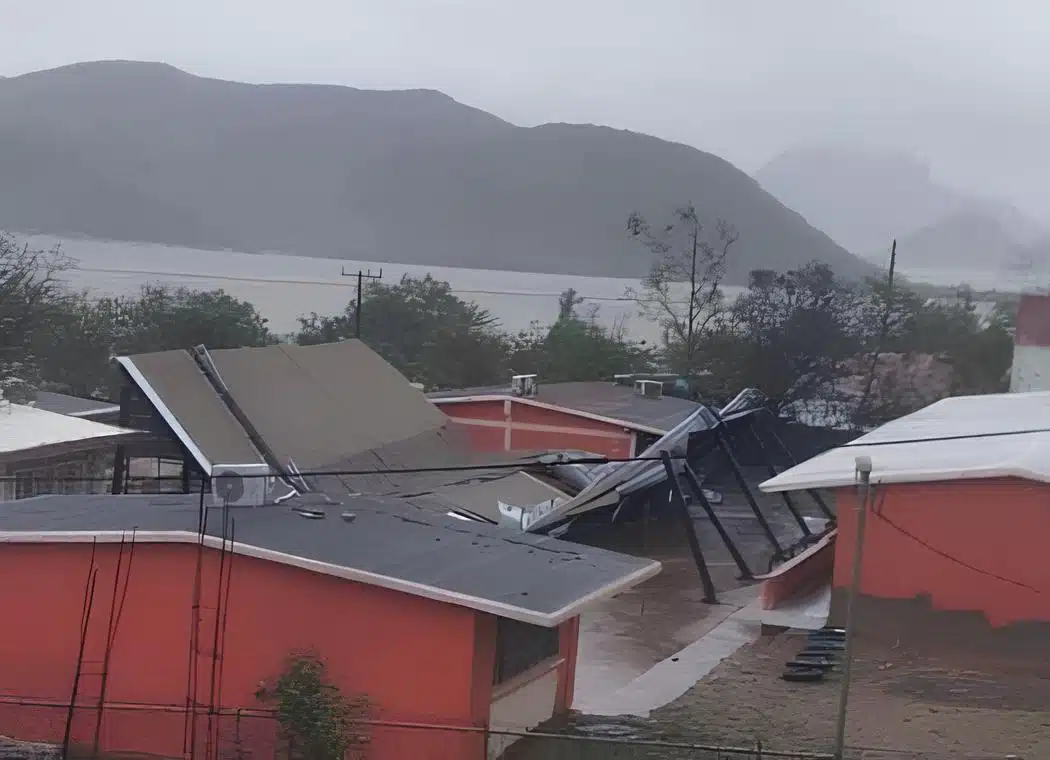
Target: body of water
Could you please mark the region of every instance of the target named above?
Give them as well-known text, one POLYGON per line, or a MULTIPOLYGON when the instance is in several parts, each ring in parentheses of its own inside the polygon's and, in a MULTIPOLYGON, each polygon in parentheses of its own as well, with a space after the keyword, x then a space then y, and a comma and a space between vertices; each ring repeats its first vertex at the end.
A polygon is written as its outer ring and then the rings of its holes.
MULTIPOLYGON (((640 283, 632 279, 526 273, 314 258, 275 254, 257 254, 202 250, 154 244, 103 241, 35 235, 26 238, 31 246, 45 248, 59 245, 79 266, 63 276, 70 286, 97 295, 134 295, 144 283, 161 283, 198 289, 222 289, 238 298, 250 301, 269 321, 272 330, 280 334, 297 330, 299 316, 314 312, 327 315, 341 312, 355 295, 356 277, 342 275, 360 270, 382 271, 384 283, 395 283, 404 275, 420 277, 428 273, 450 284, 456 294, 489 310, 510 333, 527 328, 531 322, 551 323, 556 317, 560 292, 573 287, 585 300, 581 310, 597 305, 599 322, 609 326, 623 321, 632 340, 660 341, 660 326, 640 314, 638 305, 624 295, 628 288, 637 288, 640 283)), ((1004 272, 902 271, 911 281, 947 285, 966 282, 977 289, 1033 287, 1032 275, 1004 272)), ((725 287, 729 298, 743 291, 741 287, 725 287)))

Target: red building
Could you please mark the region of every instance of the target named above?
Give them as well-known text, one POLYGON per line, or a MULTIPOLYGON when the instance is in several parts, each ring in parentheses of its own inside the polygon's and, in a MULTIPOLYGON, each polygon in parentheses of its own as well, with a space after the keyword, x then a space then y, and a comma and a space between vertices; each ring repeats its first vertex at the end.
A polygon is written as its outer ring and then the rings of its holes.
POLYGON ((832 489, 837 497, 838 535, 785 566, 767 582, 766 607, 774 607, 830 575, 834 583, 832 615, 841 618, 842 604, 851 587, 859 510, 855 474, 857 457, 871 457, 873 494, 868 504, 860 589, 862 615, 859 632, 878 633, 903 643, 979 649, 997 656, 1044 652, 1050 621, 1050 568, 1043 558, 1045 538, 1050 529, 1050 459, 1050 393, 1040 392, 948 398, 886 425, 842 447, 824 453, 761 484, 764 491, 832 489))
POLYGON ((509 387, 480 388, 432 393, 428 396, 448 417, 466 427, 475 450, 491 452, 521 450, 568 449, 581 450, 614 458, 627 458, 639 453, 694 412, 699 405, 689 400, 658 394, 648 395, 635 388, 633 383, 599 382, 536 384, 525 396, 513 393, 509 387))
POLYGON ((73 694, 72 742, 108 752, 139 752, 165 756, 232 757, 235 750, 262 757, 274 754, 275 725, 255 696, 260 683, 279 675, 289 654, 308 649, 324 658, 332 682, 346 695, 364 695, 372 705, 369 721, 360 728, 370 739, 370 759, 421 758, 480 759, 503 745, 487 743, 484 728, 527 729, 571 706, 580 609, 650 578, 660 570, 657 562, 454 519, 405 502, 393 506, 361 496, 338 503, 303 496, 280 505, 227 509, 229 540, 223 540, 224 510, 210 508, 201 538, 197 500, 191 496, 40 496, 6 505, 0 523, 0 574, 10 580, 0 587, 4 624, 0 631, 0 734, 31 741, 61 742, 73 694))

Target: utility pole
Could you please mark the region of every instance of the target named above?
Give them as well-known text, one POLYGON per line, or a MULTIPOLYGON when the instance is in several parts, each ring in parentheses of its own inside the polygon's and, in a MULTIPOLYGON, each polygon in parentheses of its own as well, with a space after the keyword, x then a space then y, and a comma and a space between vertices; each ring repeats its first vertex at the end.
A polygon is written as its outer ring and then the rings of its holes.
POLYGON ((383 271, 381 267, 378 274, 372 274, 370 268, 366 270, 359 269, 356 273, 347 272, 344 267, 341 271, 341 275, 345 277, 350 276, 356 276, 357 280, 356 288, 355 311, 355 338, 361 339, 361 307, 363 292, 363 280, 368 279, 375 281, 382 279, 383 275, 383 271))
POLYGON ((849 692, 851 684, 856 609, 861 590, 864 542, 868 510, 873 501, 873 489, 870 482, 872 463, 870 457, 857 457, 855 461, 857 487, 855 496, 858 506, 856 510, 855 538, 851 584, 847 604, 845 627, 845 645, 843 669, 836 722, 836 735, 834 747, 834 760, 843 760, 845 752, 845 738, 849 692))

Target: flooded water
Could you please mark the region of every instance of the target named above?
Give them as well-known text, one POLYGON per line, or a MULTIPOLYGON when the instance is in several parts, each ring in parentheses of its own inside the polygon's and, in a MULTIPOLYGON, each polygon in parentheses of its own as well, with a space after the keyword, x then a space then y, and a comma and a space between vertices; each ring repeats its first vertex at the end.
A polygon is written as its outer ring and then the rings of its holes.
MULTIPOLYGON (((476 302, 496 316, 506 330, 514 332, 528 327, 533 320, 548 324, 556 317, 559 293, 571 287, 586 299, 584 307, 599 306, 599 320, 607 326, 623 320, 632 340, 659 341, 660 331, 656 324, 640 315, 637 305, 624 295, 627 289, 639 286, 638 280, 424 266, 291 256, 280 254, 255 254, 221 251, 209 251, 165 245, 61 238, 52 236, 28 236, 31 245, 47 248, 57 244, 80 265, 65 276, 71 286, 101 295, 132 295, 145 283, 158 282, 201 289, 222 288, 235 297, 251 301, 268 320, 275 333, 293 332, 298 326, 297 317, 308 313, 333 314, 341 311, 353 296, 357 278, 342 276, 343 271, 356 273, 360 269, 383 270, 383 282, 394 283, 405 274, 418 277, 428 273, 449 283, 459 297, 476 302)), ((1032 286, 1034 273, 966 272, 924 270, 902 271, 915 281, 946 285, 965 281, 977 288, 1032 286)), ((743 287, 726 287, 729 298, 743 291, 743 287)))

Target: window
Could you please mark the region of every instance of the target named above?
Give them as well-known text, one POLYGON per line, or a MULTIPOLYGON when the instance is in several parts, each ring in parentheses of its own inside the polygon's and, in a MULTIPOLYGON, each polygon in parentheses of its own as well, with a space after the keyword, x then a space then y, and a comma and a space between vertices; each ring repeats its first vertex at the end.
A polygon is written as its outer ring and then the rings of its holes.
POLYGON ((560 651, 560 637, 558 628, 547 628, 504 618, 497 618, 496 662, 494 672, 493 684, 503 683, 526 671, 544 661, 558 656, 560 651))

